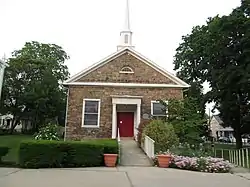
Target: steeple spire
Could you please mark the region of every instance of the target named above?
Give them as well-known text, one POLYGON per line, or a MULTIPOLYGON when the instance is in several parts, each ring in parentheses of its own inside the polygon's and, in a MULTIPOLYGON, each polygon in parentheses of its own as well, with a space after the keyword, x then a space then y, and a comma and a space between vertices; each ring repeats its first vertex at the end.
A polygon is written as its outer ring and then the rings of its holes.
POLYGON ((124 47, 135 47, 133 46, 132 45, 132 32, 130 28, 130 22, 129 5, 129 0, 126 0, 126 4, 125 21, 124 30, 120 32, 120 45, 117 46, 118 51, 119 50, 124 47))
POLYGON ((125 20, 125 24, 124 31, 130 31, 130 24, 129 9, 129 0, 127 0, 126 3, 126 9, 125 20))

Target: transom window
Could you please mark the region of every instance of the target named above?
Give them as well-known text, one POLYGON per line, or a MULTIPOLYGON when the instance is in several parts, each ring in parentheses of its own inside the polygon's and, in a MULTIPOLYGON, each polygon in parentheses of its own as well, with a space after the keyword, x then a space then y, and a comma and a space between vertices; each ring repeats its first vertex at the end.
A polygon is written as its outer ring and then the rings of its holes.
POLYGON ((154 116, 167 116, 167 110, 165 111, 164 112, 165 106, 158 101, 151 101, 151 115, 154 116))
POLYGON ((83 108, 82 125, 84 127, 99 127, 100 119, 100 99, 84 99, 83 104, 83 108))
POLYGON ((127 66, 126 66, 122 68, 119 73, 126 73, 124 74, 129 73, 134 73, 133 69, 131 67, 127 66))

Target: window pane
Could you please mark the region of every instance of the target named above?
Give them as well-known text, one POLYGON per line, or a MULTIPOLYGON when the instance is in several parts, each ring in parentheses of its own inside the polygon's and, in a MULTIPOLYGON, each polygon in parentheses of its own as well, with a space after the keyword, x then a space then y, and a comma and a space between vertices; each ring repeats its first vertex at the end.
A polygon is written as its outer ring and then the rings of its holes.
POLYGON ((163 111, 164 107, 161 103, 153 103, 153 115, 166 115, 166 113, 167 112, 163 111))
POLYGON ((98 113, 98 108, 99 102, 97 101, 85 101, 85 113, 98 113))
POLYGON ((97 126, 98 124, 98 114, 85 114, 84 117, 84 125, 90 125, 97 126))

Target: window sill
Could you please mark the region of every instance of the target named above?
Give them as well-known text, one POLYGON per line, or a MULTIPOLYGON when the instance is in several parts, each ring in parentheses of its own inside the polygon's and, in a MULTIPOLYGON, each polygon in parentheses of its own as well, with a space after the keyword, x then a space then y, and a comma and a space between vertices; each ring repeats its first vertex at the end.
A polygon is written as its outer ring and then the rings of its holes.
POLYGON ((151 116, 158 117, 167 117, 169 115, 153 115, 151 116))
POLYGON ((99 128, 99 126, 95 126, 87 125, 83 125, 82 128, 99 128))

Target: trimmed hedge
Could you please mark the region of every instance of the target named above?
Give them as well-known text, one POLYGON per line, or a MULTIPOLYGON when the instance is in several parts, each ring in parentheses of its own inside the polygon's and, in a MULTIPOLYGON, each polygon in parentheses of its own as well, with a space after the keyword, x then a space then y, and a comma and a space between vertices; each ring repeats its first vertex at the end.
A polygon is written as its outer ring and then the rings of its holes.
POLYGON ((88 142, 95 143, 99 145, 102 145, 104 149, 104 153, 111 153, 118 154, 118 148, 119 150, 117 140, 105 139, 96 139, 94 140, 86 140, 83 142, 88 142))
POLYGON ((100 166, 104 165, 103 158, 103 153, 114 153, 118 154, 118 143, 114 140, 96 140, 74 141, 65 141, 67 142, 60 141, 38 140, 27 141, 21 142, 20 146, 19 155, 19 163, 20 167, 25 168, 47 168, 70 167, 89 167, 100 166))
POLYGON ((6 155, 7 155, 7 154, 9 150, 9 148, 7 147, 2 147, 1 145, 0 150, 0 164, 2 161, 2 157, 6 155))

